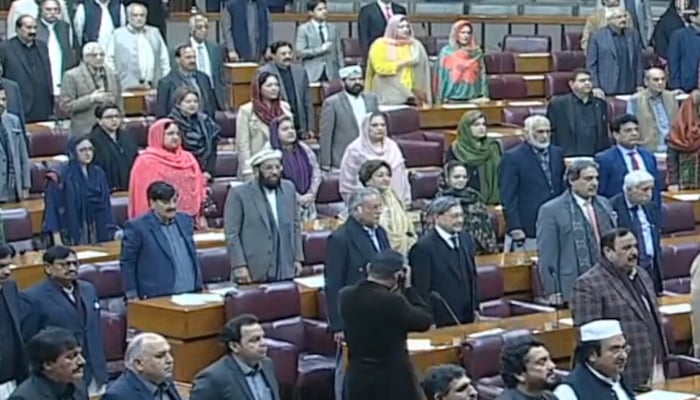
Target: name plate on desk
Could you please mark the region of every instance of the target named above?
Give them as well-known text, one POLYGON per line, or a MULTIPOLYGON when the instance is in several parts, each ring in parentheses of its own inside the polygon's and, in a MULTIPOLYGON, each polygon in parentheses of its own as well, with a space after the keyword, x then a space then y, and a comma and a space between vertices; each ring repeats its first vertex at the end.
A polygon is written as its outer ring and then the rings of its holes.
POLYGON ((531 106, 543 106, 544 104, 543 102, 539 101, 512 101, 508 102, 509 107, 510 106, 522 107, 531 106))

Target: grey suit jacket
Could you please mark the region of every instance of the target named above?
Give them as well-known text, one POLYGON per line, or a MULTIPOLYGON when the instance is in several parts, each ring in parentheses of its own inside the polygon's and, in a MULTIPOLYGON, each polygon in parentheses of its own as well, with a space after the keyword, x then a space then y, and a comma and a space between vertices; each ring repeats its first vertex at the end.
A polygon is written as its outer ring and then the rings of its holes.
POLYGON ((8 143, 12 152, 14 172, 14 176, 16 184, 17 193, 8 193, 7 178, 8 170, 6 160, 7 154, 2 146, 0 146, 0 201, 14 201, 15 197, 21 199, 22 189, 29 189, 31 186, 31 170, 27 144, 28 142, 24 128, 17 116, 4 111, 0 118, 8 136, 8 143))
MULTIPOLYGON (((316 124, 314 110, 312 103, 310 84, 307 74, 303 67, 297 64, 291 64, 291 71, 296 91, 296 96, 300 113, 299 118, 302 132, 312 131, 316 132, 316 124)), ((273 63, 268 63, 258 68, 258 73, 264 71, 277 75, 280 82, 280 86, 282 97, 286 102, 288 99, 286 89, 280 78, 278 67, 273 63)))
MULTIPOLYGON (((200 372, 195 378, 189 398, 191 400, 256 400, 247 383, 246 378, 240 367, 231 355, 225 355, 215 362, 200 372)), ((278 383, 275 375, 273 362, 270 358, 266 358, 261 361, 261 369, 263 377, 269 387, 273 400, 280 400, 278 383)))
MULTIPOLYGON (((93 103, 90 98, 91 94, 98 89, 96 82, 85 63, 82 63, 78 66, 68 71, 64 74, 63 81, 61 88, 60 103, 61 108, 71 116, 71 134, 76 135, 85 135, 90 133, 96 121, 94 114, 95 109, 100 103, 93 103)), ((107 82, 107 86, 105 91, 112 94, 118 107, 123 111, 123 103, 121 83, 115 72, 108 67, 105 67, 105 75, 107 82)))
MULTIPOLYGON (((549 295, 557 292, 558 287, 565 299, 569 299, 574 281, 578 278, 579 274, 586 271, 579 271, 573 233, 572 220, 569 205, 574 199, 569 189, 559 196, 548 201, 540 207, 536 223, 536 233, 538 253, 538 268, 544 294, 549 295), (550 273, 550 268, 554 268, 560 282, 556 282, 554 277, 550 273)), ((604 209, 603 215, 596 213, 601 236, 606 232, 605 226, 616 227, 617 223, 615 213, 607 199, 601 196, 597 196, 604 209)), ((591 268, 598 260, 593 258, 591 268)), ((594 253, 599 254, 599 250, 595 249, 594 253)), ((573 207, 580 207, 574 203, 573 207)))
POLYGON ((226 50, 223 45, 207 40, 205 44, 209 56, 213 87, 215 92, 217 102, 219 107, 216 109, 223 110, 229 110, 229 88, 223 64, 226 62, 227 58, 226 50))
POLYGON ((300 218, 295 185, 291 182, 283 179, 277 192, 277 230, 280 238, 279 242, 278 255, 274 251, 271 223, 276 222, 270 218, 267 209, 268 201, 258 181, 254 180, 231 188, 228 192, 224 209, 224 232, 232 269, 247 265, 253 282, 268 282, 268 272, 279 267, 283 280, 294 278, 294 262, 304 260, 302 243, 300 218))
POLYGON ((653 35, 654 25, 651 7, 651 0, 626 0, 621 3, 628 11, 632 15, 637 17, 633 24, 638 28, 642 41, 645 46, 650 44, 653 35), (634 13, 631 12, 633 2, 634 6, 634 13))
POLYGON ((322 49, 323 42, 322 42, 319 31, 313 21, 308 21, 298 27, 296 38, 296 53, 301 60, 311 82, 315 82, 319 81, 325 68, 326 76, 329 81, 339 79, 338 71, 344 66, 340 37, 336 28, 333 24, 325 23, 325 40, 334 43, 325 54, 322 49))
MULTIPOLYGON (((347 96, 345 89, 340 92, 332 95, 323 102, 320 120, 320 167, 325 170, 332 168, 339 168, 343 154, 348 145, 359 135, 360 129, 347 96)), ((378 108, 378 101, 376 95, 368 93, 362 93, 361 95, 364 100, 367 113, 377 112, 378 108)))
MULTIPOLYGON (((620 75, 618 56, 612 32, 607 26, 595 32, 589 42, 586 54, 586 67, 591 73, 594 86, 600 88, 607 94, 619 94, 615 92, 620 75)), ((630 73, 634 74, 635 86, 640 87, 643 83, 643 75, 642 44, 638 30, 633 29, 625 29, 625 35, 627 42, 629 62, 631 69, 630 73)))

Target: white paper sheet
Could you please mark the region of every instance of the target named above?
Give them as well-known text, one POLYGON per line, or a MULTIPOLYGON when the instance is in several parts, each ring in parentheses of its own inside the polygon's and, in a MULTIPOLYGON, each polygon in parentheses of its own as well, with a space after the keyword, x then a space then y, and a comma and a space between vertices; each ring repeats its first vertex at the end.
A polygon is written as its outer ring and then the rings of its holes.
POLYGON ((196 233, 193 237, 195 242, 216 241, 223 241, 225 240, 225 236, 223 232, 207 232, 205 233, 196 233))
POLYGON ((431 343, 430 339, 407 339, 407 347, 408 351, 427 351, 432 349, 433 347, 431 343))
POLYGON ((257 67, 258 65, 257 63, 253 62, 235 62, 233 63, 224 63, 224 66, 232 68, 252 67, 257 67))
POLYGON ((189 293, 183 294, 175 295, 171 297, 171 301, 176 304, 182 306, 199 306, 204 305, 208 303, 215 303, 222 302, 223 300, 222 296, 218 294, 214 293, 189 293))
POLYGON ((573 320, 572 318, 563 318, 558 320, 561 325, 573 326, 574 325, 573 320))
POLYGON ((673 194, 672 197, 677 200, 682 201, 699 201, 700 199, 700 194, 684 194, 680 193, 682 194, 673 194))
POLYGON ((631 93, 626 95, 616 95, 615 98, 624 101, 629 101, 632 97, 631 93))
POLYGON ((409 106, 405 105, 380 105, 378 108, 380 112, 387 112, 409 108, 409 106))
POLYGON ((696 395, 690 393, 674 392, 659 390, 652 390, 652 391, 636 396, 636 400, 686 400, 695 399, 696 395))
POLYGON ((685 93, 681 94, 676 95, 676 100, 678 101, 682 101, 686 100, 689 96, 689 94, 685 93))
POLYGON ((548 57, 551 55, 548 53, 520 53, 516 55, 516 57, 521 58, 537 58, 548 57))
POLYGON ((471 109, 478 108, 478 104, 468 103, 453 103, 451 104, 444 104, 443 103, 442 108, 447 109, 471 109))
POLYGON ((325 281, 324 276, 319 274, 320 275, 316 275, 305 277, 295 278, 294 281, 298 284, 307 287, 315 289, 325 288, 325 281))
POLYGON ((232 286, 228 286, 220 288, 214 289, 208 289, 208 292, 222 297, 224 296, 228 293, 237 293, 239 290, 237 286, 233 285, 232 286))
POLYGON ((86 259, 102 257, 106 256, 108 253, 100 251, 97 251, 87 250, 85 251, 78 251, 76 254, 78 260, 82 260, 86 259))
POLYGON ((483 331, 473 333, 468 335, 468 337, 473 338, 481 337, 485 336, 498 334, 504 332, 504 329, 500 328, 493 328, 495 329, 491 329, 483 331))
POLYGON ((681 303, 683 304, 667 305, 659 306, 659 313, 666 315, 683 314, 687 314, 691 312, 691 304, 687 303, 681 303))
POLYGON ((51 158, 53 159, 53 160, 64 163, 68 162, 69 158, 67 155, 66 155, 60 154, 62 155, 57 155, 51 158))
POLYGON ((543 106, 544 104, 543 102, 537 101, 511 101, 507 103, 510 106, 543 106))
POLYGON ((522 79, 526 81, 535 81, 544 80, 546 76, 542 75, 521 75, 522 79))

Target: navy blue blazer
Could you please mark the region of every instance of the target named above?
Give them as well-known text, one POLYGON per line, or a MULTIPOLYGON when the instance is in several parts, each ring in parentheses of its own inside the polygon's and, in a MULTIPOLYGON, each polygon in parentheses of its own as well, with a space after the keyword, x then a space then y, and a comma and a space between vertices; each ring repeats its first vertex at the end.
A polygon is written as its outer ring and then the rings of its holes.
MULTIPOLYGON (((657 293, 661 293, 663 290, 662 282, 663 278, 661 258, 661 225, 660 216, 656 209, 651 205, 647 204, 642 206, 646 216, 647 220, 651 226, 652 238, 654 249, 653 271, 648 271, 654 283, 655 289, 657 293)), ((634 231, 634 226, 630 212, 626 202, 624 194, 621 193, 610 199, 610 203, 617 215, 618 227, 628 229, 634 231)), ((644 239, 637 237, 638 242, 644 239)))
MULTIPOLYGON (((148 389, 142 380, 133 372, 127 369, 123 374, 109 385, 105 393, 101 398, 103 400, 154 400, 154 395, 148 389)), ((168 381, 166 391, 171 400, 181 400, 181 397, 172 381, 168 381)))
POLYGON ((542 169, 533 148, 528 143, 523 143, 506 152, 503 156, 499 169, 499 185, 507 233, 517 229, 522 229, 528 238, 536 238, 536 222, 538 211, 541 205, 551 199, 560 195, 565 190, 564 179, 564 153, 561 147, 553 145, 549 146, 550 169, 552 177, 552 185, 550 186, 542 169))
MULTIPOLYGON (((598 153, 594 157, 599 166, 599 184, 598 193, 603 196, 609 199, 623 192, 623 184, 625 175, 629 172, 622 154, 616 145, 598 153)), ((658 209, 660 209, 661 192, 663 188, 664 182, 658 170, 656 159, 650 151, 640 146, 637 150, 643 161, 645 168, 655 178, 654 201, 658 209)))
POLYGON ((13 329, 15 333, 16 340, 14 344, 17 352, 16 357, 17 373, 13 378, 18 384, 28 377, 29 373, 29 363, 25 348, 26 324, 27 318, 31 313, 31 308, 27 298, 24 294, 19 292, 15 280, 10 280, 1 286, 0 295, 3 296, 9 311, 9 315, 13 322, 13 329))
POLYGON ((76 307, 62 291, 60 287, 48 278, 25 291, 25 293, 32 306, 32 317, 36 321, 29 335, 33 336, 36 332, 49 326, 61 327, 70 331, 76 336, 82 348, 86 361, 84 381, 89 384, 93 379, 99 384, 104 384, 108 380, 103 340, 101 329, 100 308, 99 300, 96 290, 92 284, 81 280, 77 280, 79 294, 83 305, 85 316, 81 315, 76 307))
POLYGON ((691 26, 687 26, 679 29, 673 32, 669 41, 668 54, 669 80, 669 89, 681 89, 688 92, 698 87, 698 64, 700 61, 700 32, 691 26))
MULTIPOLYGON (((148 213, 125 223, 121 249, 120 262, 121 273, 125 292, 129 298, 137 297, 142 299, 163 296, 172 295, 175 282, 175 272, 174 261, 169 242, 162 231, 158 217, 152 211, 148 213)), ((195 269, 196 290, 202 289, 202 276, 197 257, 194 239, 194 222, 191 216, 178 212, 174 221, 183 237, 195 269)))

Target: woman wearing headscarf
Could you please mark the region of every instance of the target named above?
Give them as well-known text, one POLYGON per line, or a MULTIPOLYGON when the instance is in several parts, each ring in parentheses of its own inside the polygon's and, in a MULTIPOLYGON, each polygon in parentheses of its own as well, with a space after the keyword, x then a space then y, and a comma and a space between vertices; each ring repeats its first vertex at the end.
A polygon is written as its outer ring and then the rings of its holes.
POLYGON ((132 167, 138 154, 138 145, 131 135, 125 134, 121 129, 123 115, 116 104, 101 104, 96 107, 95 114, 97 122, 88 136, 94 147, 94 164, 98 165, 105 173, 109 187, 113 191, 126 191, 129 186, 129 179, 132 167))
POLYGON ((169 116, 177 125, 182 134, 182 148, 194 155, 207 181, 211 180, 216 171, 217 149, 219 141, 220 127, 213 119, 206 114, 199 111, 200 104, 199 93, 195 88, 188 86, 180 86, 174 93, 175 105, 169 116))
POLYGON ((301 221, 309 221, 316 218, 316 211, 315 202, 317 193, 322 180, 321 171, 316 157, 312 149, 298 138, 292 117, 288 115, 284 115, 272 121, 270 128, 271 135, 270 139, 271 147, 282 152, 282 176, 294 183, 298 197, 298 203, 301 209, 301 221))
POLYGON ((487 136, 486 118, 480 111, 468 111, 461 118, 458 125, 457 137, 447 152, 447 160, 457 160, 466 165, 470 173, 468 186, 478 191, 486 203, 492 205, 500 203, 500 197, 498 181, 498 169, 502 156, 502 151, 499 142, 487 136))
POLYGON ((269 144, 270 138, 270 124, 276 118, 284 114, 291 115, 291 109, 288 103, 280 99, 280 83, 276 75, 263 71, 253 78, 251 85, 251 101, 242 105, 238 111, 236 119, 236 146, 238 153, 238 176, 247 179, 252 179, 253 171, 249 163, 251 156, 262 150, 265 145, 269 144))
POLYGON ((696 90, 683 102, 673 123, 667 141, 667 181, 669 190, 695 190, 700 188, 700 91, 696 90))
POLYGON ((387 119, 384 113, 372 113, 367 116, 362 125, 360 136, 348 145, 343 155, 340 166, 339 189, 341 196, 347 201, 352 193, 362 185, 359 179, 359 170, 364 162, 371 159, 377 159, 386 162, 391 168, 391 188, 405 207, 409 207, 411 203, 411 190, 403 155, 397 143, 391 139, 387 137, 387 119))
POLYGON ((94 157, 94 148, 90 140, 85 136, 76 136, 69 139, 67 147, 68 163, 59 171, 54 171, 50 174, 44 197, 44 220, 43 233, 49 235, 53 240, 53 245, 89 245, 114 240, 118 229, 112 213, 110 201, 111 191, 104 172, 101 168, 93 163, 94 157))
POLYGON ((405 15, 394 15, 388 21, 384 36, 375 40, 370 47, 365 82, 367 91, 376 94, 381 105, 400 105, 404 104, 415 105, 432 105, 432 95, 429 58, 422 43, 414 37, 410 23, 405 15))
POLYGON ((202 217, 206 200, 206 182, 197 160, 193 155, 182 148, 180 131, 174 121, 168 118, 158 119, 150 128, 148 135, 148 147, 137 157, 132 170, 129 188, 128 215, 130 219, 143 215, 150 210, 147 194, 147 189, 150 184, 156 181, 164 181, 172 185, 177 190, 178 198, 178 211, 188 214, 198 222, 198 226, 202 227, 206 225, 202 217))
POLYGON ((467 21, 463 20, 455 23, 452 27, 448 44, 441 49, 435 66, 434 79, 435 103, 438 104, 479 99, 488 100, 489 93, 484 60, 484 53, 473 37, 473 26, 467 21))

